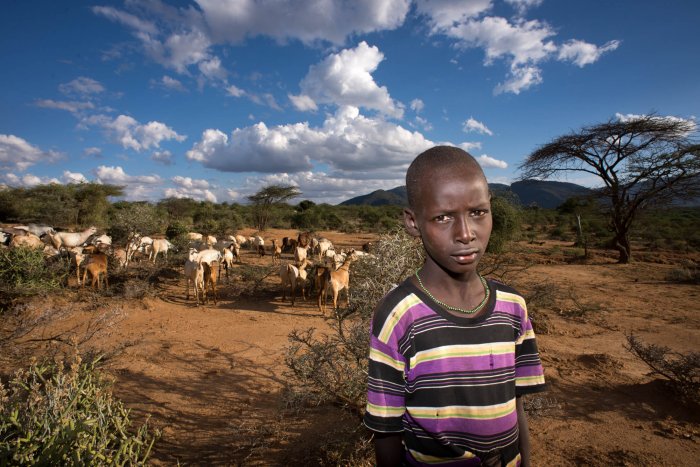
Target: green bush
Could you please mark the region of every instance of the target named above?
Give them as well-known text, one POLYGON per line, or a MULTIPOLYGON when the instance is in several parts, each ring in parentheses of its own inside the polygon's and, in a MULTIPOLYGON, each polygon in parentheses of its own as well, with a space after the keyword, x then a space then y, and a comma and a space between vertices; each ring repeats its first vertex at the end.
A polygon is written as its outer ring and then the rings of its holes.
POLYGON ((69 272, 70 262, 68 257, 58 256, 46 260, 41 250, 21 248, 0 249, 0 293, 10 296, 29 296, 49 292, 61 288, 66 283, 69 272))
POLYGON ((20 370, 7 386, 0 384, 0 465, 128 465, 144 465, 157 436, 149 434, 146 423, 134 432, 130 432, 129 411, 124 408, 121 402, 113 398, 108 384, 96 368, 97 360, 87 364, 81 362, 80 357, 74 357, 70 365, 54 364, 34 364, 26 371, 20 370))

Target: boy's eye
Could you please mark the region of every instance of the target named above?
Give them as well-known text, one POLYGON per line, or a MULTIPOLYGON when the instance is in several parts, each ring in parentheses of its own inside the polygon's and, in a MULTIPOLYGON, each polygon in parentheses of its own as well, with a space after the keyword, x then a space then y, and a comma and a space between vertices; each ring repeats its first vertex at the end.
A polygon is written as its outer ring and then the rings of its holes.
POLYGON ((485 215, 489 212, 488 211, 483 209, 478 209, 480 210, 475 210, 471 212, 472 216, 476 217, 480 217, 485 215))
POLYGON ((434 218, 435 221, 439 223, 447 222, 448 221, 450 217, 447 215, 446 215, 442 214, 444 215, 439 215, 434 218))

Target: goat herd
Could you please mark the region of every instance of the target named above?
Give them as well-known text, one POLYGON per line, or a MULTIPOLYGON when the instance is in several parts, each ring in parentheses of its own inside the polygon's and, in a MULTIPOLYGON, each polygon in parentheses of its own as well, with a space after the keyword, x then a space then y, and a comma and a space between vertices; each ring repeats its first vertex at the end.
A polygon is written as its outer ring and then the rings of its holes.
MULTIPOLYGON (((97 235, 97 227, 91 227, 81 232, 58 232, 50 226, 37 224, 30 225, 0 228, 0 244, 5 248, 21 248, 42 249, 46 258, 68 253, 72 265, 75 269, 77 284, 84 286, 89 276, 93 288, 101 288, 103 279, 105 286, 109 286, 107 274, 109 257, 121 268, 127 268, 130 262, 140 257, 155 263, 159 252, 167 259, 168 251, 176 248, 168 239, 131 234, 124 248, 112 246, 112 239, 106 235, 97 235)), ((332 295, 333 309, 337 309, 338 293, 345 289, 347 303, 349 307, 349 269, 352 262, 365 255, 369 255, 370 243, 363 245, 363 249, 337 252, 330 240, 303 232, 295 238, 271 239, 269 250, 273 266, 278 264, 282 290, 282 301, 286 300, 288 289, 293 307, 298 290, 305 300, 307 288, 316 291, 319 311, 325 312, 328 293, 332 295), (282 252, 293 253, 294 262, 282 263, 282 252)), ((207 302, 209 290, 216 306, 217 302, 217 285, 222 267, 227 277, 235 262, 241 263, 241 248, 247 247, 260 257, 266 256, 266 240, 260 236, 246 237, 239 235, 230 235, 221 241, 212 236, 191 232, 187 234, 189 249, 184 266, 186 285, 186 299, 190 301, 190 284, 192 284, 196 305, 207 302)))

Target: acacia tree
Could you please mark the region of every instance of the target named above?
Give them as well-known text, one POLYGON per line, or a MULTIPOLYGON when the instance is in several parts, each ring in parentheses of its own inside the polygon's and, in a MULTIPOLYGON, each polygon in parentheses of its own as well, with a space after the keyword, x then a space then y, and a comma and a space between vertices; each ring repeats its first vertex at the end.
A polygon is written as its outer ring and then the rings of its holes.
POLYGON ((273 206, 287 201, 302 194, 297 187, 290 185, 271 185, 264 188, 253 195, 246 197, 252 203, 253 211, 252 209, 253 219, 257 229, 261 231, 265 230, 269 221, 273 206))
POLYGON ((648 115, 627 119, 612 119, 605 123, 584 127, 579 131, 559 137, 530 154, 520 168, 523 172, 522 179, 539 178, 545 179, 563 172, 585 172, 600 178, 605 186, 598 192, 607 202, 603 204, 609 216, 620 263, 628 263, 632 259, 629 236, 630 229, 638 213, 649 205, 695 196, 700 192, 700 146, 695 138, 697 130, 695 122, 676 118, 648 115))

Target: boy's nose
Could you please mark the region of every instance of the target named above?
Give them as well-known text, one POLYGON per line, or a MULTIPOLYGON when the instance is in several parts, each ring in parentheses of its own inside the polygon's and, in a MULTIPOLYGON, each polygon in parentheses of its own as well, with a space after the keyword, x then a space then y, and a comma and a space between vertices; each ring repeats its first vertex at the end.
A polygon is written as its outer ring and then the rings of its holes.
POLYGON ((456 237, 458 241, 466 242, 470 242, 475 238, 474 231, 470 225, 467 217, 461 219, 456 224, 457 233, 456 231, 456 237))

